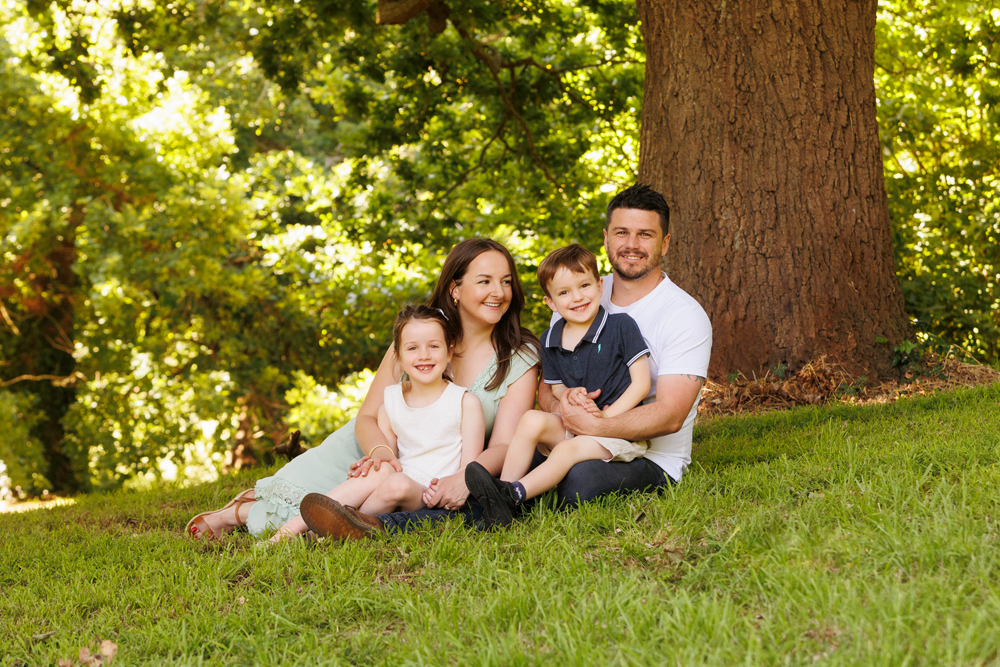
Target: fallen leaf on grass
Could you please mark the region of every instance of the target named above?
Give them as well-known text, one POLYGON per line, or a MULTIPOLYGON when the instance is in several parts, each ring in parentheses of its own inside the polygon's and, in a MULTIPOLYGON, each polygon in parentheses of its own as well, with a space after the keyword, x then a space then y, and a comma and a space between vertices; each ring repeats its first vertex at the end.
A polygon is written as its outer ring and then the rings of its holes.
MULTIPOLYGON (((104 665, 110 665, 116 656, 118 647, 117 644, 109 640, 100 641, 99 653, 92 653, 88 647, 80 648, 78 652, 78 659, 79 667, 101 667, 104 665)), ((58 667, 78 667, 71 660, 61 659, 57 663, 58 667)))
POLYGON ((42 641, 51 637, 56 634, 56 630, 46 632, 37 634, 31 636, 32 641, 42 641))
POLYGON ((246 598, 243 596, 239 596, 236 600, 240 605, 244 605, 246 602, 246 598))
POLYGON ((84 648, 79 649, 78 659, 81 667, 99 667, 102 663, 102 658, 99 654, 97 655, 92 654, 89 648, 84 647, 84 648))
POLYGON ((100 652, 106 661, 109 665, 117 655, 117 644, 109 640, 101 641, 100 652))

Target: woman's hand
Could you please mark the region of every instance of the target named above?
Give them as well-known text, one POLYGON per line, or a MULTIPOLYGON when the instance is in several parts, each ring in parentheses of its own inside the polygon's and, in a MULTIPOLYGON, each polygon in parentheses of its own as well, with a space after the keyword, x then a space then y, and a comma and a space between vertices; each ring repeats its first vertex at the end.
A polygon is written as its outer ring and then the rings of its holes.
POLYGON ((465 483, 464 469, 448 477, 432 479, 430 485, 423 495, 424 504, 429 508, 439 507, 448 510, 459 510, 464 504, 470 492, 465 483))
POLYGON ((377 472, 381 464, 385 463, 389 465, 397 472, 401 473, 403 472, 401 464, 397 458, 389 454, 387 448, 378 447, 373 455, 363 456, 360 460, 350 465, 349 477, 365 477, 372 468, 377 472))

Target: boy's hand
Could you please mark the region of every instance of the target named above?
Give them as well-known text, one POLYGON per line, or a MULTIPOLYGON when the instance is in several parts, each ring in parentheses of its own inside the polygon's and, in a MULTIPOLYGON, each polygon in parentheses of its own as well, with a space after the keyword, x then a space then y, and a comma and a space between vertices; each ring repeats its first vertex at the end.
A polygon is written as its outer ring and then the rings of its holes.
POLYGON ((571 433, 593 435, 600 434, 595 431, 596 427, 595 419, 602 419, 604 414, 593 401, 599 394, 599 389, 589 393, 577 392, 570 401, 568 390, 562 397, 560 401, 560 410, 565 428, 571 433))
POLYGON ((563 398, 568 404, 581 407, 589 413, 596 417, 603 418, 604 414, 594 401, 601 393, 600 389, 588 393, 584 387, 574 387, 566 391, 563 398))

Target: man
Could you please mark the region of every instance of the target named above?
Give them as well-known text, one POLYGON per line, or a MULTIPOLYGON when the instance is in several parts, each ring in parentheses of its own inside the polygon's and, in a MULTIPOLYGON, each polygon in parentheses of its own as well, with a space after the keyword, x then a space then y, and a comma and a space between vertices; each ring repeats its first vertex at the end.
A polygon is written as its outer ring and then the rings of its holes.
POLYGON ((636 322, 650 350, 651 391, 642 405, 610 419, 594 417, 588 409, 594 397, 568 392, 558 401, 547 386, 540 386, 538 403, 545 411, 561 413, 569 432, 637 441, 650 438, 651 444, 644 457, 627 463, 590 461, 576 465, 559 486, 560 504, 573 505, 610 493, 657 488, 678 482, 690 461, 693 425, 702 386, 707 376, 712 341, 710 321, 702 308, 693 298, 671 282, 660 266, 669 246, 669 208, 660 193, 644 185, 635 185, 617 194, 609 203, 604 234, 605 249, 614 273, 604 277, 602 305, 611 313, 628 313, 636 322))
MULTIPOLYGON (((557 400, 547 384, 540 384, 538 402, 543 411, 560 413, 567 430, 574 433, 638 441, 648 439, 652 442, 644 457, 627 462, 586 461, 573 467, 557 488, 561 506, 571 506, 611 493, 662 488, 679 481, 690 461, 693 425, 702 386, 707 376, 712 341, 710 321, 702 308, 693 298, 671 282, 660 266, 669 246, 669 208, 662 195, 646 185, 635 185, 617 194, 608 205, 603 243, 614 273, 604 277, 602 304, 609 313, 627 313, 635 320, 651 352, 649 362, 651 389, 643 404, 615 417, 599 417, 592 414, 597 393, 588 396, 581 390, 567 391, 557 400)), ((452 514, 442 510, 423 510, 413 513, 395 513, 371 517, 341 506, 331 506, 323 494, 310 494, 302 502, 302 516, 317 533, 343 538, 361 538, 386 529, 403 531, 424 521, 436 521, 452 514)), ((475 505, 463 513, 469 522, 480 520, 481 508, 475 505)))

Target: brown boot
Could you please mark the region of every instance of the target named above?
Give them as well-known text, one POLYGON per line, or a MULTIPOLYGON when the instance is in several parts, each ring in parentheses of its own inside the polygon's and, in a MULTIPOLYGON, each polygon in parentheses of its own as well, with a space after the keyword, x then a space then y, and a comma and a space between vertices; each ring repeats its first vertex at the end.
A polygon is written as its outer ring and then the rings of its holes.
POLYGON ((311 493, 304 497, 300 505, 300 512, 303 519, 312 531, 323 537, 329 537, 340 540, 351 539, 365 539, 384 532, 384 524, 376 517, 365 514, 352 507, 345 506, 323 494, 311 493))

